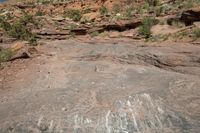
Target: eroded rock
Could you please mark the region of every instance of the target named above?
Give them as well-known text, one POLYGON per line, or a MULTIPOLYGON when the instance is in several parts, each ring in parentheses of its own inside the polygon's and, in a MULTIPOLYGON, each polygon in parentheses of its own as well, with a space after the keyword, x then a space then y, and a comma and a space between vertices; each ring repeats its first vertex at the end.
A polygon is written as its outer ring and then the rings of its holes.
POLYGON ((194 23, 192 22, 200 21, 200 8, 195 8, 193 9, 187 10, 183 12, 182 13, 179 19, 184 22, 185 22, 186 25, 190 25, 194 23))

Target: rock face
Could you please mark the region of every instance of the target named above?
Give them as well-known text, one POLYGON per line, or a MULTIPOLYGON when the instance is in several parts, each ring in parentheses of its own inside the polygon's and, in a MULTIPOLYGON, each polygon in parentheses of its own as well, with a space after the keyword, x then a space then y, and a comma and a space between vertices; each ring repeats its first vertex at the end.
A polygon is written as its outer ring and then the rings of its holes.
POLYGON ((190 25, 194 23, 192 22, 200 21, 200 8, 195 8, 193 9, 192 9, 185 11, 181 14, 180 20, 181 20, 187 24, 185 25, 190 25))
POLYGON ((48 42, 48 45, 43 45, 43 50, 47 49, 48 53, 52 56, 45 55, 41 56, 36 59, 20 72, 15 75, 15 80, 0 81, 1 85, 0 94, 0 132, 5 133, 20 133, 24 132, 45 133, 122 133, 132 132, 137 133, 198 133, 200 130, 200 105, 200 90, 200 64, 199 60, 200 46, 178 44, 170 45, 148 45, 137 43, 120 43, 120 40, 114 43, 81 43, 77 41, 68 41, 54 41, 48 42))

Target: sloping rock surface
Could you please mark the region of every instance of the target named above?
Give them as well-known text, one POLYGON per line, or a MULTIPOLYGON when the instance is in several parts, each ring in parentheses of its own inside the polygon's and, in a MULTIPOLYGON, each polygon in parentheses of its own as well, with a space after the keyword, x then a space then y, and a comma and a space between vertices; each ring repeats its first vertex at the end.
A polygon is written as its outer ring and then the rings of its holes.
POLYGON ((58 41, 48 42, 48 45, 42 45, 50 52, 34 59, 34 63, 31 63, 25 68, 16 74, 14 80, 8 80, 1 82, 0 97, 0 133, 27 133, 31 132, 38 133, 134 133, 196 133, 200 132, 200 89, 200 46, 184 44, 164 45, 147 45, 134 42, 126 43, 94 43, 93 42, 83 43, 68 40, 66 41, 58 41))

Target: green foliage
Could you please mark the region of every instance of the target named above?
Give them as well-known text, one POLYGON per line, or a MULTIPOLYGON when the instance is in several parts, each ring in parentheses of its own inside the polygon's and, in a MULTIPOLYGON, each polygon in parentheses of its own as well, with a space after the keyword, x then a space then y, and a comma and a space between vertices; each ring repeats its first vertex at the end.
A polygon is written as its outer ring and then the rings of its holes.
POLYGON ((200 38, 200 28, 197 28, 193 30, 194 37, 196 38, 200 38))
POLYGON ((99 10, 100 14, 103 15, 107 15, 108 14, 108 10, 107 7, 103 6, 102 6, 101 7, 99 10))
POLYGON ((53 3, 53 0, 37 0, 36 3, 40 3, 44 5, 51 4, 53 3))
POLYGON ((70 31, 70 36, 68 37, 73 38, 75 38, 76 33, 75 35, 75 33, 70 31))
POLYGON ((140 7, 137 7, 136 9, 136 13, 143 14, 148 12, 150 8, 150 7, 147 3, 143 3, 145 4, 140 7))
POLYGON ((79 26, 76 24, 72 23, 68 25, 68 29, 71 30, 73 30, 77 28, 79 26))
POLYGON ((147 39, 147 41, 156 42, 160 41, 164 41, 168 40, 168 39, 170 35, 168 34, 158 34, 160 35, 151 36, 151 37, 147 39))
POLYGON ((144 19, 143 17, 142 24, 139 28, 139 34, 144 36, 145 39, 147 39, 151 37, 152 35, 151 31, 151 27, 156 23, 156 20, 153 18, 149 17, 145 17, 144 19))
POLYGON ((97 31, 95 31, 91 33, 90 36, 93 37, 100 35, 99 34, 99 32, 97 31))
POLYGON ((1 18, 0 21, 0 25, 8 35, 17 39, 29 41, 29 42, 31 45, 35 45, 37 44, 36 35, 31 32, 30 31, 30 30, 27 25, 30 23, 35 24, 34 20, 33 20, 32 16, 28 15, 24 15, 24 16, 14 23, 12 24, 8 22, 1 18))
POLYGON ((73 9, 72 9, 65 11, 64 16, 65 17, 67 17, 73 20, 74 21, 80 21, 80 20, 82 16, 81 11, 79 10, 73 9))
POLYGON ((126 9, 124 13, 124 17, 128 19, 130 19, 133 15, 133 13, 132 13, 134 9, 135 8, 129 7, 127 8, 126 9))
POLYGON ((99 35, 99 36, 104 37, 108 36, 109 34, 109 32, 107 31, 103 31, 105 32, 101 32, 99 35))
POLYGON ((0 62, 4 62, 10 60, 13 55, 13 51, 12 53, 11 49, 4 49, 0 51, 0 62))
POLYGON ((120 13, 121 11, 121 6, 119 4, 115 4, 114 6, 113 4, 112 12, 113 10, 114 14, 120 13))
POLYGON ((158 6, 160 2, 158 1, 160 0, 145 0, 148 4, 150 6, 158 6))
POLYGON ((181 28, 185 27, 185 23, 177 20, 173 20, 175 21, 172 21, 172 25, 176 27, 181 28))
POLYGON ((186 31, 182 31, 184 32, 180 32, 179 35, 183 37, 188 36, 189 33, 186 31))
POLYGON ((82 14, 86 14, 92 12, 92 10, 88 7, 86 8, 83 10, 82 9, 82 14))
POLYGON ((194 3, 194 1, 190 0, 189 0, 185 3, 185 7, 188 8, 192 8, 194 3))
POLYGON ((45 14, 41 11, 37 11, 35 15, 36 16, 44 16, 45 14))

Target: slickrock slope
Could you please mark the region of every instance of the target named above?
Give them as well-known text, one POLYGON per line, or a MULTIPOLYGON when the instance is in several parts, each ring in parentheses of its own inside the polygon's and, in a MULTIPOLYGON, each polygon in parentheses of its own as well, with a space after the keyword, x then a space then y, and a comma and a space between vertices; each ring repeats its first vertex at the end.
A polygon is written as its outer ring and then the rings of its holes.
POLYGON ((79 133, 162 133, 198 133, 200 130, 200 67, 200 48, 198 45, 184 44, 162 45, 164 44, 150 45, 134 42, 120 42, 119 40, 101 43, 89 41, 84 43, 79 41, 65 40, 67 41, 56 41, 46 42, 46 45, 38 46, 39 51, 48 51, 31 60, 24 60, 23 64, 12 64, 9 68, 5 68, 1 71, 0 108, 0 133, 7 133, 79 133), (18 67, 18 71, 14 71, 18 67))

